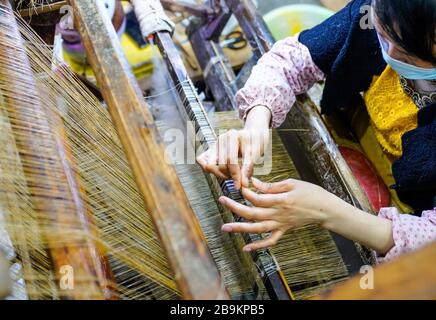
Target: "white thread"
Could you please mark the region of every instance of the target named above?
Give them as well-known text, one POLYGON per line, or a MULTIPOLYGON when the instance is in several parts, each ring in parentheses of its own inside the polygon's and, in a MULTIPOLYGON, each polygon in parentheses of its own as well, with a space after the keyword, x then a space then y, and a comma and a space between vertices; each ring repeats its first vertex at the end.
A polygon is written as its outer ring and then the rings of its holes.
POLYGON ((186 81, 181 82, 178 84, 166 90, 161 92, 154 95, 143 96, 145 100, 150 99, 152 99, 161 96, 165 95, 167 93, 177 89, 183 85, 183 84, 188 82, 188 80, 184 80, 186 81))

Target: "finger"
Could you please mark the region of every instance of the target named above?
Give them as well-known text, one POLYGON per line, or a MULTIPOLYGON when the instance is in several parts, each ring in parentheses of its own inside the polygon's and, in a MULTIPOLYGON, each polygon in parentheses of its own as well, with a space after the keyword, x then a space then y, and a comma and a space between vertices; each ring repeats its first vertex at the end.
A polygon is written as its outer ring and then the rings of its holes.
POLYGON ((242 174, 241 178, 242 186, 243 187, 248 188, 249 186, 249 182, 254 170, 254 164, 250 164, 248 165, 244 165, 241 170, 242 174))
POLYGON ((216 143, 210 147, 207 151, 203 153, 200 157, 204 157, 204 158, 207 163, 208 164, 212 165, 216 165, 218 162, 218 157, 217 155, 218 151, 217 147, 217 143, 216 143))
POLYGON ((222 169, 218 166, 218 162, 217 147, 215 143, 210 149, 203 153, 196 159, 199 164, 205 172, 211 173, 218 177, 219 178, 225 180, 229 179, 229 177, 227 173, 227 169, 225 166, 225 170, 220 170, 222 169))
POLYGON ((213 165, 207 164, 204 169, 205 171, 213 174, 217 177, 223 180, 228 180, 229 178, 229 176, 221 171, 219 166, 215 165, 213 165))
POLYGON ((255 207, 270 208, 274 206, 278 205, 284 202, 286 199, 287 194, 285 193, 271 194, 259 194, 247 188, 242 188, 242 194, 245 199, 252 203, 255 207))
POLYGON ((228 162, 229 155, 231 155, 230 151, 229 153, 229 148, 235 139, 237 139, 237 131, 235 130, 231 130, 224 134, 220 135, 216 144, 215 145, 217 148, 218 165, 227 165, 229 161, 228 162))
POLYGON ((275 246, 278 242, 281 237, 283 236, 284 232, 280 230, 276 230, 272 232, 271 236, 263 240, 257 241, 244 246, 243 250, 246 252, 249 252, 261 249, 263 249, 275 246))
POLYGON ((241 170, 239 166, 240 165, 236 165, 228 164, 227 168, 231 177, 231 178, 234 182, 234 184, 237 190, 240 190, 241 188, 241 170))
POLYGON ((218 170, 229 179, 231 178, 228 168, 229 167, 225 164, 222 164, 218 165, 218 170))
POLYGON ((223 232, 236 233, 246 233, 257 234, 269 232, 278 228, 278 223, 275 221, 270 220, 266 221, 251 223, 246 222, 242 223, 231 223, 223 225, 222 230, 223 232))
POLYGON ((227 156, 227 160, 226 162, 229 173, 234 182, 235 186, 238 190, 241 188, 241 169, 238 162, 239 154, 239 135, 236 130, 231 130, 227 136, 226 150, 227 156))
POLYGON ((243 136, 243 141, 241 144, 241 148, 243 156, 243 166, 242 170, 243 186, 248 188, 249 184, 249 181, 253 174, 255 164, 257 163, 257 160, 261 158, 264 152, 263 148, 268 141, 267 137, 269 135, 262 132, 252 132, 251 134, 243 136))
POLYGON ((272 216, 275 211, 274 209, 263 208, 249 207, 241 204, 229 198, 225 197, 220 197, 219 202, 234 213, 241 217, 251 221, 260 220, 270 220, 272 216))
POLYGON ((279 182, 273 183, 267 183, 260 181, 260 180, 253 177, 252 179, 253 185, 257 190, 265 194, 272 194, 289 192, 295 188, 295 184, 299 181, 298 180, 290 179, 279 182))
POLYGON ((254 168, 254 166, 256 159, 252 157, 254 156, 253 153, 254 153, 252 148, 248 148, 244 151, 243 158, 243 164, 241 169, 242 177, 241 176, 242 182, 242 186, 246 188, 250 187, 249 186, 249 181, 253 174, 254 168))
POLYGON ((203 170, 206 170, 206 167, 208 163, 208 151, 207 151, 203 153, 196 158, 197 163, 198 163, 203 170))

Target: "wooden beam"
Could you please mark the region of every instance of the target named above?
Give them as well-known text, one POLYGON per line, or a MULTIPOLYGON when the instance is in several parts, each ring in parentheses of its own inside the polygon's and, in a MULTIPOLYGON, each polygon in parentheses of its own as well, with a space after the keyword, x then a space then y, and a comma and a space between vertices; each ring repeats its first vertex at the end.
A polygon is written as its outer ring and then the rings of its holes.
POLYGON ((213 94, 217 111, 228 111, 237 109, 236 103, 233 98, 237 89, 235 80, 236 76, 228 59, 224 53, 223 49, 220 45, 219 40, 211 39, 207 39, 207 27, 202 20, 192 20, 187 30, 188 36, 193 48, 202 48, 193 50, 199 64, 203 72, 203 76, 206 84, 213 94))
POLYGON ((98 285, 104 299, 109 300, 115 300, 119 298, 119 293, 116 284, 116 280, 111 268, 108 258, 104 249, 101 244, 97 242, 100 237, 100 233, 97 228, 87 193, 82 184, 79 174, 76 169, 75 162, 71 149, 68 143, 68 139, 62 119, 58 114, 49 110, 48 114, 51 119, 57 151, 59 153, 61 165, 66 175, 66 181, 71 192, 71 199, 74 203, 76 216, 81 223, 79 226, 82 232, 86 235, 88 246, 88 252, 93 268, 90 274, 98 279, 98 285))
POLYGON ((30 6, 26 8, 18 10, 18 14, 23 18, 30 17, 34 15, 47 14, 45 13, 58 12, 63 6, 67 5, 67 1, 60 1, 58 2, 54 2, 54 3, 31 6, 30 6))
POLYGON ((104 9, 100 1, 78 0, 69 0, 74 12, 75 26, 79 31, 86 49, 88 59, 93 69, 112 118, 129 161, 139 190, 144 198, 145 204, 153 220, 173 271, 182 296, 186 299, 229 299, 228 294, 221 280, 219 273, 205 242, 205 240, 195 215, 190 207, 186 196, 173 167, 165 161, 164 149, 152 116, 129 66, 109 17, 101 13, 104 9))
POLYGON ((256 8, 252 0, 224 0, 230 10, 235 16, 244 32, 249 43, 252 48, 254 54, 260 59, 260 57, 271 49, 275 41, 271 33, 258 10, 256 8))
POLYGON ((436 242, 422 249, 399 258, 397 260, 377 266, 373 271, 374 278, 373 289, 368 288, 364 286, 369 284, 364 276, 368 278, 369 274, 361 274, 346 282, 334 288, 330 291, 315 298, 315 299, 336 300, 436 300, 436 242), (362 288, 361 281, 364 285, 362 288))

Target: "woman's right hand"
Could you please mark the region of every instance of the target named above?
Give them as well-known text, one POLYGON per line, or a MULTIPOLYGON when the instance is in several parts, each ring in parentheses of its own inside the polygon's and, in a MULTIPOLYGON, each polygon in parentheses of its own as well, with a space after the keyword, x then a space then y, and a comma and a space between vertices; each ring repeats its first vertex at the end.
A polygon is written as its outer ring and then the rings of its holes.
POLYGON ((267 143, 269 142, 270 132, 269 126, 271 114, 268 108, 261 106, 257 106, 250 111, 247 117, 244 129, 240 130, 231 130, 219 137, 217 143, 204 153, 197 157, 197 161, 204 171, 209 172, 222 179, 231 179, 235 181, 235 186, 239 189, 242 187, 248 187, 250 179, 253 174, 254 166, 259 158, 263 156, 267 143), (239 162, 239 158, 242 158, 242 166, 239 162))

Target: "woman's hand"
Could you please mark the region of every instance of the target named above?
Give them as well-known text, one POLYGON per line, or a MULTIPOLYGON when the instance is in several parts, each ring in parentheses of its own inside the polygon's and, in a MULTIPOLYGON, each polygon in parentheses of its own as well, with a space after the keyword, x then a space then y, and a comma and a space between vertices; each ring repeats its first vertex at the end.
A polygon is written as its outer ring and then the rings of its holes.
POLYGON ((286 231, 310 224, 317 224, 326 229, 337 233, 349 239, 360 243, 382 254, 386 253, 394 246, 391 221, 379 218, 354 207, 331 193, 318 186, 302 181, 290 179, 282 182, 274 183, 265 183, 253 178, 252 183, 259 193, 254 192, 246 188, 242 188, 242 193, 245 199, 252 203, 253 207, 244 206, 226 197, 221 197, 220 202, 234 213, 251 222, 225 224, 222 228, 223 232, 246 233, 266 233, 271 232, 271 236, 263 240, 248 244, 244 247, 244 251, 251 251, 274 246, 286 231))
POLYGON ((337 206, 342 200, 329 193, 320 187, 309 183, 292 179, 276 183, 265 183, 253 178, 253 185, 260 194, 246 188, 242 188, 242 193, 245 199, 252 203, 253 207, 248 207, 240 204, 226 197, 221 197, 220 202, 234 213, 252 222, 225 224, 221 229, 226 232, 245 233, 264 233, 271 232, 271 237, 256 243, 252 243, 244 247, 245 252, 273 246, 274 246, 287 230, 310 224, 321 224, 326 220, 327 208, 337 206))
POLYGON ((220 136, 217 143, 197 158, 197 161, 204 171, 209 172, 222 179, 233 179, 237 188, 245 187, 249 187, 249 180, 253 173, 254 166, 259 158, 263 156, 266 146, 269 141, 270 135, 269 124, 271 116, 270 110, 263 106, 259 106, 252 109, 247 117, 245 128, 242 130, 231 130, 220 136), (242 167, 239 163, 239 158, 242 158, 242 167))

